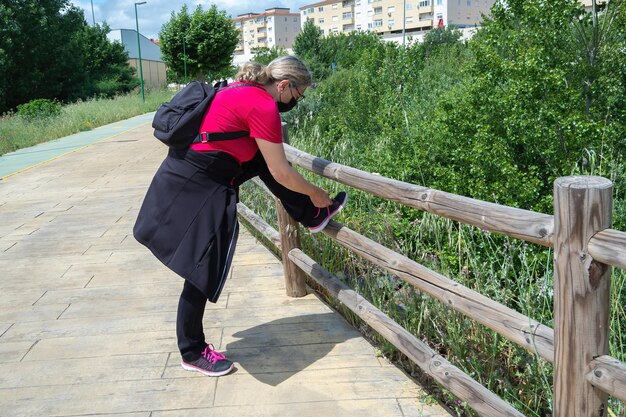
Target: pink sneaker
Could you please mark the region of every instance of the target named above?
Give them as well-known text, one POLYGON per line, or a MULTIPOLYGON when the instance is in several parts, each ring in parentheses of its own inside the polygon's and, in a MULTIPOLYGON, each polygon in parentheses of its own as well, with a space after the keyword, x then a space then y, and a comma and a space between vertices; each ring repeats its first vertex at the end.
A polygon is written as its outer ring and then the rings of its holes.
POLYGON ((208 345, 202 353, 201 357, 193 361, 187 362, 181 360, 181 366, 186 370, 199 372, 208 376, 220 376, 228 374, 232 370, 234 366, 233 362, 229 360, 221 353, 214 350, 212 345, 208 345))
POLYGON ((318 212, 316 217, 313 220, 320 223, 309 227, 310 233, 317 233, 323 230, 327 225, 332 218, 334 216, 343 209, 348 199, 348 194, 345 192, 340 192, 333 200, 333 204, 325 208, 318 208, 318 212))

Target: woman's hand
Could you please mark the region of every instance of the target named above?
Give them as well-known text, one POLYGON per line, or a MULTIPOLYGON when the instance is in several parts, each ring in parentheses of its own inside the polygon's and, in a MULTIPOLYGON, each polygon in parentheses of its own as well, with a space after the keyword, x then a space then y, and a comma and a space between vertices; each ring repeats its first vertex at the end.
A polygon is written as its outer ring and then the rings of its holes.
POLYGON ((328 192, 318 187, 315 187, 315 192, 309 196, 312 202, 316 207, 320 208, 324 208, 329 206, 333 204, 333 202, 330 198, 328 192))

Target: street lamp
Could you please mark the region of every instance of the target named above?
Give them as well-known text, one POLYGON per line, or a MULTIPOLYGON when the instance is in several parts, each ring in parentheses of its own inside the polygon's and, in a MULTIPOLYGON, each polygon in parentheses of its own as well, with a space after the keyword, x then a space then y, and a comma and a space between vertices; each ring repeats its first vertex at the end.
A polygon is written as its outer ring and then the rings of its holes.
POLYGON ((144 84, 142 66, 141 50, 140 43, 140 38, 138 22, 137 11, 137 7, 138 5, 142 5, 148 3, 145 1, 142 2, 134 3, 135 9, 136 25, 137 35, 138 49, 139 61, 140 79, 142 102, 146 103, 145 102, 144 84))
POLYGON ((402 42, 403 48, 405 45, 405 35, 406 17, 406 0, 404 0, 403 3, 403 17, 402 36, 402 42))
POLYGON ((183 45, 184 71, 184 80, 185 86, 187 83, 187 64, 186 55, 185 40, 185 36, 183 36, 183 45))
POLYGON ((91 6, 92 16, 93 24, 95 27, 95 17, 93 4, 93 0, 91 0, 91 6))

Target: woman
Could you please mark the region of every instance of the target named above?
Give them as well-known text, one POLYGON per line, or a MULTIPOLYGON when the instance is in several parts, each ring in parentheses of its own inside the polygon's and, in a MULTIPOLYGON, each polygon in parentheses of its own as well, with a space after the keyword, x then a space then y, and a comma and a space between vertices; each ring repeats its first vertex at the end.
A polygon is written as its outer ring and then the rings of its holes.
POLYGON ((157 258, 185 280, 178 307, 176 332, 183 368, 210 376, 225 375, 233 369, 233 363, 206 343, 202 323, 206 301, 217 302, 229 270, 238 234, 236 211, 239 185, 257 174, 280 200, 290 215, 313 232, 320 232, 333 216, 341 210, 347 201, 347 194, 341 191, 333 201, 326 191, 306 181, 287 161, 282 143, 282 132, 279 111, 288 111, 304 98, 304 92, 312 83, 311 73, 300 60, 291 55, 274 59, 267 67, 254 63, 245 64, 235 78, 235 82, 217 93, 203 120, 199 133, 231 132, 248 131, 250 136, 231 140, 211 141, 204 140, 192 144, 188 150, 180 151, 171 149, 155 175, 140 210, 133 232, 136 239, 150 249, 157 258))

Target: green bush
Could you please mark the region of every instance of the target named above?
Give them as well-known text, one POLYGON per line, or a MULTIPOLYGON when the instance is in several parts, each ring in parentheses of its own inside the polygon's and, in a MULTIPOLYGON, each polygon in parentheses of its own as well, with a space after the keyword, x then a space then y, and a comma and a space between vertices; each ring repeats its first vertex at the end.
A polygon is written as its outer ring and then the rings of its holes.
POLYGON ((17 112, 18 116, 30 121, 34 120, 51 118, 60 115, 62 107, 60 103, 46 99, 36 99, 18 106, 18 110, 17 112))

